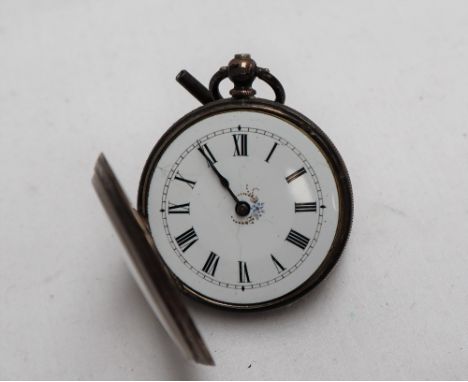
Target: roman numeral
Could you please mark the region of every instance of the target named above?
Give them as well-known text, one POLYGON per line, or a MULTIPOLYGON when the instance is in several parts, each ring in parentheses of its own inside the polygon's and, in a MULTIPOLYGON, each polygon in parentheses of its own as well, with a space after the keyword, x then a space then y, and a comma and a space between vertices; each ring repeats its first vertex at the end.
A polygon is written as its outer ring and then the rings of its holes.
POLYGON ((247 156, 247 134, 234 134, 233 137, 235 145, 235 149, 234 156, 247 156))
POLYGON ((278 273, 279 273, 283 272, 286 268, 276 259, 274 255, 271 254, 271 258, 276 269, 278 273))
POLYGON ((278 143, 274 143, 274 144, 267 157, 265 160, 266 162, 270 162, 269 161, 273 153, 278 145, 278 143))
POLYGON ((315 202, 308 202, 306 203, 295 203, 295 212, 316 212, 317 210, 317 203, 315 202))
POLYGON ((188 185, 193 189, 196 183, 197 182, 193 181, 187 179, 183 177, 179 171, 177 171, 176 176, 173 178, 183 182, 184 182, 188 185))
POLYGON ((198 149, 202 155, 206 158, 207 161, 209 166, 210 166, 217 162, 217 160, 216 159, 207 145, 208 144, 204 144, 204 145, 199 147, 198 149))
POLYGON ((193 227, 188 230, 175 238, 176 241, 182 251, 183 252, 187 251, 198 239, 193 227))
POLYGON ((303 235, 291 229, 286 239, 286 241, 287 241, 297 246, 303 250, 306 248, 310 240, 310 239, 303 235))
POLYGON ((247 268, 247 266, 246 262, 242 261, 238 261, 239 269, 239 282, 242 283, 250 283, 250 280, 247 268))
POLYGON ((171 214, 189 214, 190 212, 190 203, 186 203, 178 205, 169 202, 168 213, 171 214))
POLYGON ((202 269, 202 271, 212 276, 215 274, 219 259, 219 256, 217 255, 213 252, 211 252, 209 256, 202 269))
POLYGON ((304 167, 303 167, 286 177, 286 181, 289 183, 306 173, 306 171, 304 167))

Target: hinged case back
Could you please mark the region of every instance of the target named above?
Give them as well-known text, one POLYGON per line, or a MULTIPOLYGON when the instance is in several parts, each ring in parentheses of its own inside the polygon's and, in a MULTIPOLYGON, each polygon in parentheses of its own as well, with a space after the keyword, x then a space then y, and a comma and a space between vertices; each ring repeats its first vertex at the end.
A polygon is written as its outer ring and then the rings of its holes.
POLYGON ((111 168, 104 155, 101 154, 96 163, 92 183, 113 225, 126 249, 126 262, 132 274, 152 309, 168 333, 185 357, 201 364, 214 365, 214 362, 208 349, 183 302, 177 285, 163 262, 155 245, 145 221, 138 212, 131 207, 130 203, 111 168))

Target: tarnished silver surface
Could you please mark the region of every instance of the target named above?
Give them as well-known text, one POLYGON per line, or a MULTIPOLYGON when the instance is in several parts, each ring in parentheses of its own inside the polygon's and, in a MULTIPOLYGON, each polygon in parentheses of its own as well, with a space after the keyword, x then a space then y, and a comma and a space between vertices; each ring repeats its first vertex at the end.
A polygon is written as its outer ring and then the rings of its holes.
POLYGON ((114 227, 127 250, 126 262, 132 274, 152 309, 168 333, 185 357, 199 363, 207 365, 215 365, 208 349, 186 308, 182 301, 179 289, 163 262, 146 227, 145 220, 131 206, 125 194, 104 155, 100 154, 95 166, 95 173, 92 180, 95 189, 114 227))

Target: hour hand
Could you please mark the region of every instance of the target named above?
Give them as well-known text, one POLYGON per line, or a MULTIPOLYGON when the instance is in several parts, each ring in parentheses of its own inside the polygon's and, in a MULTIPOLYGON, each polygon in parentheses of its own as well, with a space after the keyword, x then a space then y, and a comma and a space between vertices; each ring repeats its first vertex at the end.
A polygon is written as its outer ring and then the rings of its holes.
POLYGON ((238 215, 243 216, 247 216, 250 212, 250 205, 244 201, 240 201, 231 189, 229 181, 219 172, 215 165, 215 161, 213 159, 212 155, 207 154, 207 153, 199 141, 198 144, 198 150, 204 157, 209 163, 209 167, 213 170, 220 181, 221 185, 227 190, 233 199, 236 203, 235 210, 238 215))
POLYGON ((238 200, 238 199, 236 195, 234 194, 230 188, 230 184, 228 180, 219 172, 214 163, 215 163, 212 157, 206 153, 204 148, 199 141, 199 145, 198 150, 204 157, 207 161, 209 165, 210 168, 214 171, 223 187, 228 190, 231 195, 236 202, 237 204, 238 200))

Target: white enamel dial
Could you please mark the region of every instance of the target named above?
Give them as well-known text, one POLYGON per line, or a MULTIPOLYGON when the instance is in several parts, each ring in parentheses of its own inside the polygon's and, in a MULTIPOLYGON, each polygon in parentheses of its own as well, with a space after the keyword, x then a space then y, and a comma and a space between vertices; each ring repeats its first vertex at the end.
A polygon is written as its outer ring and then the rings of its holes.
POLYGON ((162 154, 152 173, 147 194, 147 218, 158 250, 171 271, 189 288, 211 300, 237 305, 251 305, 260 304, 282 297, 299 287, 313 275, 324 261, 334 240, 338 225, 340 204, 337 184, 329 163, 317 144, 305 133, 287 121, 267 113, 252 111, 228 111, 205 118, 186 129, 174 139, 162 154), (236 213, 236 199, 247 203, 249 210, 246 216, 236 213), (234 196, 222 185, 215 169, 227 180, 234 196))

